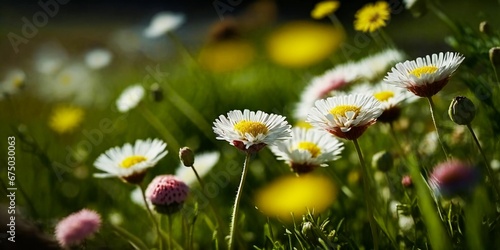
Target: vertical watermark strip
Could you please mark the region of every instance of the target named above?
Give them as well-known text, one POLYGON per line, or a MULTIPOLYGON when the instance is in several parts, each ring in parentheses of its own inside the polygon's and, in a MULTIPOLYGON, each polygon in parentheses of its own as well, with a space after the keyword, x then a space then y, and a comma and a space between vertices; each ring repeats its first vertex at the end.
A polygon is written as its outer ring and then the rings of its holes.
POLYGON ((8 165, 7 172, 8 185, 7 190, 8 193, 7 196, 9 203, 7 210, 7 214, 9 215, 9 222, 7 225, 7 230, 8 228, 7 234, 9 235, 8 240, 15 243, 16 219, 16 193, 17 189, 15 179, 16 181, 16 174, 15 170, 16 160, 15 153, 16 155, 16 138, 13 136, 8 136, 7 139, 8 146, 7 147, 8 151, 7 152, 7 161, 8 165))

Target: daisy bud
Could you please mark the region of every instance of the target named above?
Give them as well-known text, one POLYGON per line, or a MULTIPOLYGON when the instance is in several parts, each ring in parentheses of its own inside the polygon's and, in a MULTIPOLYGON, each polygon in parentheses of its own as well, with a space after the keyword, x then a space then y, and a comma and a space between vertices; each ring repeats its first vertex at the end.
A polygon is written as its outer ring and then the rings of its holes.
POLYGON ((403 176, 401 180, 401 185, 402 183, 403 187, 407 188, 411 188, 413 185, 413 183, 411 177, 408 175, 404 175, 406 176, 403 176))
POLYGON ((495 68, 500 68, 500 47, 494 47, 489 50, 489 54, 490 60, 492 64, 495 68))
POLYGON ((467 164, 456 160, 452 160, 437 165, 433 171, 429 178, 429 184, 436 195, 445 198, 451 198, 458 195, 466 195, 470 193, 480 181, 480 172, 475 168, 467 164))
POLYGON ((372 166, 377 169, 383 172, 386 172, 390 170, 393 166, 393 158, 391 153, 387 151, 381 151, 372 156, 372 166))
POLYGON ((490 35, 491 33, 491 27, 487 21, 484 21, 480 23, 479 28, 480 32, 486 34, 486 35, 490 35))
POLYGON ((192 167, 194 164, 194 154, 192 150, 188 147, 184 147, 179 150, 179 157, 181 161, 185 167, 192 167))
POLYGON ((55 236, 59 243, 61 247, 66 248, 76 245, 80 244, 84 240, 92 235, 100 229, 101 223, 101 219, 99 214, 94 211, 87 209, 83 209, 78 212, 72 214, 68 216, 63 219, 56 225, 55 232, 55 236))
POLYGON ((158 213, 170 215, 180 210, 189 193, 189 188, 184 182, 180 180, 176 177, 172 175, 161 175, 154 178, 148 186, 145 193, 147 199, 154 205, 154 208, 158 213))
POLYGON ((157 83, 153 83, 150 88, 150 92, 152 100, 156 102, 160 102, 162 101, 164 97, 163 90, 159 84, 157 83))
POLYGON ((311 241, 316 241, 317 239, 317 237, 315 231, 314 224, 311 222, 307 221, 302 224, 302 229, 301 231, 305 238, 311 241))
POLYGON ((453 100, 450 105, 448 112, 450 119, 457 124, 462 125, 466 125, 471 123, 475 116, 475 107, 472 101, 469 99, 463 96, 458 96, 453 99, 453 100))

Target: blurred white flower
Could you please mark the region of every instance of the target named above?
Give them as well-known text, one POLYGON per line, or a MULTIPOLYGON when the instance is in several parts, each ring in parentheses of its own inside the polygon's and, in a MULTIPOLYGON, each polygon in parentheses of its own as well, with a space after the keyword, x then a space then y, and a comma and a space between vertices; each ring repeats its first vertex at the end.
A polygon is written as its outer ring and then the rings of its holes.
MULTIPOLYGON (((194 166, 201 179, 215 166, 218 161, 220 157, 220 153, 216 151, 208 152, 195 155, 194 166)), ((187 167, 180 163, 174 175, 183 181, 189 186, 193 185, 193 184, 197 183, 197 179, 191 167, 187 167)))
POLYGON ((109 65, 113 57, 113 55, 109 50, 100 48, 98 48, 87 52, 85 55, 84 59, 87 66, 93 69, 99 69, 109 65))
POLYGON ((358 62, 358 67, 362 69, 360 72, 363 78, 369 81, 374 81, 379 77, 383 77, 387 70, 394 65, 404 59, 403 53, 395 49, 388 49, 373 55, 367 57, 358 62))
POLYGON ((125 89, 117 100, 116 103, 118 110, 123 113, 127 112, 131 109, 136 107, 142 99, 144 96, 145 92, 144 88, 141 85, 137 84, 128 87, 125 89))
POLYGON ((153 38, 158 37, 162 35, 179 27, 185 20, 185 16, 184 14, 169 12, 160 12, 153 17, 149 26, 145 29, 144 34, 146 37, 153 38))
POLYGON ((24 71, 20 69, 12 69, 6 74, 4 79, 0 82, 0 101, 4 96, 9 95, 11 95, 15 94, 24 87, 24 86, 26 79, 26 75, 24 71))
POLYGON ((34 58, 34 66, 36 71, 43 74, 54 74, 63 67, 64 63, 68 60, 68 54, 63 47, 56 43, 48 43, 41 46, 36 52, 34 58))
POLYGON ((141 191, 140 187, 136 187, 130 194, 131 201, 136 204, 144 208, 146 207, 142 193, 142 189, 141 191))
POLYGON ((88 106, 103 100, 106 96, 104 91, 98 83, 98 76, 83 64, 77 63, 72 63, 67 65, 60 70, 48 75, 40 75, 37 83, 38 94, 43 98, 50 101, 58 101, 63 100, 70 101, 75 104, 86 106, 88 106))
POLYGON ((329 70, 319 76, 314 77, 306 87, 301 95, 300 101, 297 105, 294 114, 295 118, 299 120, 305 120, 310 110, 314 105, 315 101, 331 96, 331 92, 343 88, 343 87, 352 83, 360 78, 361 73, 361 69, 357 63, 346 63, 329 70))

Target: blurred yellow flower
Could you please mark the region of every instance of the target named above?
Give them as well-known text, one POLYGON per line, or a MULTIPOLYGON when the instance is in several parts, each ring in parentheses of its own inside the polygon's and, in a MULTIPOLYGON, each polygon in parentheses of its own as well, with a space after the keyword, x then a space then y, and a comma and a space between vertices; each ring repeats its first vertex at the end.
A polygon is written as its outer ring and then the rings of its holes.
POLYGON ((59 134, 62 134, 71 132, 80 125, 83 119, 84 115, 84 110, 80 108, 72 106, 59 106, 54 109, 51 116, 49 120, 49 127, 59 134))
POLYGON ((377 30, 382 27, 386 26, 387 22, 390 18, 390 8, 387 2, 383 1, 381 1, 374 3, 369 3, 365 5, 361 9, 356 12, 355 17, 354 26, 355 30, 365 32, 373 32, 377 30))
POLYGON ((308 174, 298 177, 292 175, 279 178, 267 186, 258 191, 255 198, 256 205, 259 210, 268 216, 274 217, 278 217, 283 220, 287 221, 291 221, 293 217, 298 219, 309 211, 313 211, 316 213, 320 213, 327 209, 335 200, 337 195, 337 189, 329 178, 315 175, 308 174))
POLYGON ((296 122, 294 126, 297 127, 308 129, 313 128, 313 126, 309 123, 304 120, 300 120, 296 122))
POLYGON ((311 12, 311 17, 315 19, 321 19, 330 14, 335 12, 339 7, 341 2, 337 1, 323 1, 316 4, 314 9, 311 12))
POLYGON ((213 72, 220 73, 232 71, 240 69, 249 64, 254 59, 255 49, 249 42, 239 39, 231 39, 227 40, 213 42, 206 45, 201 49, 198 59, 201 66, 213 72))
POLYGON ((284 66, 296 68, 304 67, 318 63, 327 58, 335 51, 339 48, 345 37, 344 32, 339 28, 329 25, 304 21, 295 21, 286 24, 276 30, 269 38, 266 45, 269 56, 274 62, 284 66))

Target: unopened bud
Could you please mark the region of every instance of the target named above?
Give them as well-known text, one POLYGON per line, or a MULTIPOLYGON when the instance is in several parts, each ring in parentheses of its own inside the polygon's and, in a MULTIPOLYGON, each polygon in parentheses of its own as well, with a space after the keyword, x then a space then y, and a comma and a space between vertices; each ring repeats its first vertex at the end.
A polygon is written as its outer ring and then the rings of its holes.
POLYGON ((472 101, 467 98, 463 96, 456 96, 452 101, 449 108, 448 113, 451 120, 457 124, 462 125, 467 125, 471 123, 475 116, 475 107, 472 101))
POLYGON ((179 157, 184 166, 188 167, 192 167, 194 164, 194 154, 192 150, 188 147, 184 147, 179 150, 179 157))
POLYGON ((495 68, 499 68, 500 66, 500 47, 494 47, 489 50, 489 54, 490 60, 492 64, 495 68))
POLYGON ((376 153, 372 158, 372 166, 377 169, 383 172, 386 172, 390 170, 393 166, 393 157, 391 153, 387 151, 383 151, 376 153))
POLYGON ((401 184, 406 188, 411 188, 413 186, 413 182, 410 176, 408 175, 404 175, 406 176, 403 176, 401 180, 401 184))
POLYGON ((155 83, 151 85, 150 90, 152 100, 156 102, 160 102, 162 101, 164 97, 163 93, 163 89, 161 87, 158 83, 155 83))
POLYGON ((311 241, 315 241, 317 237, 316 235, 314 226, 312 222, 307 221, 302 224, 302 229, 301 231, 305 238, 311 241))
POLYGON ((491 27, 487 21, 482 21, 479 26, 479 28, 480 32, 485 34, 487 35, 491 34, 491 27))

